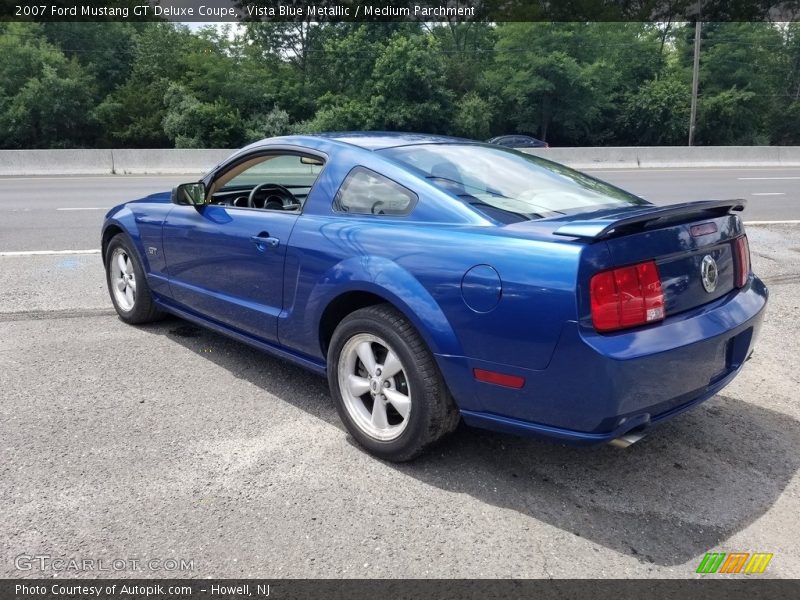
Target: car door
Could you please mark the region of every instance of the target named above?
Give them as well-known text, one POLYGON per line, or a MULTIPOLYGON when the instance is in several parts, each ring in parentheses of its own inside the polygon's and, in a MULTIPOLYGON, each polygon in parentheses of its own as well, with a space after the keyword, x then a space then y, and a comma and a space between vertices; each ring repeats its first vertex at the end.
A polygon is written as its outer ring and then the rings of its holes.
POLYGON ((305 199, 321 168, 321 160, 312 165, 303 165, 298 154, 267 153, 237 162, 212 180, 208 192, 211 203, 204 206, 177 205, 170 213, 163 227, 163 244, 172 296, 176 302, 193 312, 239 331, 267 341, 277 342, 277 323, 283 307, 283 273, 288 241, 305 199), (279 203, 256 196, 254 207, 245 201, 255 185, 280 185, 296 194, 298 205, 286 203, 286 207, 273 208, 279 203))

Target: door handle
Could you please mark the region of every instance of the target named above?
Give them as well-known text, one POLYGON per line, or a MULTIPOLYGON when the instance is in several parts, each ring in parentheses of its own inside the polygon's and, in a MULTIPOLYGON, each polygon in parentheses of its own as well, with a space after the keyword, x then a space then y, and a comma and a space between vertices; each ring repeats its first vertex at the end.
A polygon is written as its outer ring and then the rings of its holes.
POLYGON ((260 234, 252 236, 250 238, 255 244, 258 250, 262 252, 266 250, 267 247, 271 247, 273 248, 278 246, 280 242, 279 238, 274 237, 270 236, 267 232, 261 232, 260 234))

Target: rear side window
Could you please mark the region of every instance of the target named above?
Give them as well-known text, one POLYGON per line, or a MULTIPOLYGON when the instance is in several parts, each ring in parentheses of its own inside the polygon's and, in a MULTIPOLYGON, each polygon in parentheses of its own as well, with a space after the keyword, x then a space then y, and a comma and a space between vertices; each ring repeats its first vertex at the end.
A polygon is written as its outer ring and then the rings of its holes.
POLYGON ((375 172, 363 167, 356 167, 346 177, 334 199, 334 208, 339 211, 354 214, 367 214, 400 216, 409 214, 416 203, 418 197, 413 192, 391 180, 375 172))

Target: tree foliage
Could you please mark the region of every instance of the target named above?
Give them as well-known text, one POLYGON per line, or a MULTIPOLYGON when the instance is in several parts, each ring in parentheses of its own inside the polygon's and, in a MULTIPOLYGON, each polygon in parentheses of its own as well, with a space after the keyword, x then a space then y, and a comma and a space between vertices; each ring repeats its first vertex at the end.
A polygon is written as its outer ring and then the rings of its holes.
POLYGON ((83 109, 90 104, 95 94, 95 79, 73 58, 69 58, 45 38, 40 27, 12 23, 6 25, 0 36, 0 55, 4 58, 0 63, 0 134, 4 148, 37 148, 82 146, 92 139, 92 122, 83 109))
MULTIPOLYGON (((260 22, 196 29, 169 23, 0 23, 0 148, 89 147, 236 147, 260 138, 295 132, 380 129, 444 133, 480 139, 507 133, 528 133, 556 145, 681 145, 687 142, 694 35, 693 24, 617 23, 320 23, 307 21, 298 23, 260 22)), ((800 24, 707 23, 703 24, 696 144, 800 144, 800 24)))

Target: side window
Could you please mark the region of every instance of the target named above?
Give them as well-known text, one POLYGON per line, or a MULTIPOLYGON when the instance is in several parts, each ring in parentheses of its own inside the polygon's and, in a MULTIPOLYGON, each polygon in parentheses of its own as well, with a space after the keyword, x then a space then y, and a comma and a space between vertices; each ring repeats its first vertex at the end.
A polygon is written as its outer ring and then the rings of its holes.
POLYGON ((274 210, 295 211, 300 209, 324 166, 324 161, 319 158, 296 154, 267 153, 255 156, 238 163, 217 177, 210 187, 213 204, 274 210))
POLYGON ((320 161, 297 155, 269 155, 261 157, 253 164, 227 181, 226 187, 249 186, 266 182, 277 184, 287 187, 310 188, 321 170, 322 166, 320 161))
POLYGON ((363 167, 356 167, 346 177, 334 199, 334 208, 339 211, 354 214, 367 214, 400 216, 409 214, 416 203, 418 197, 413 192, 391 180, 375 172, 363 167))

